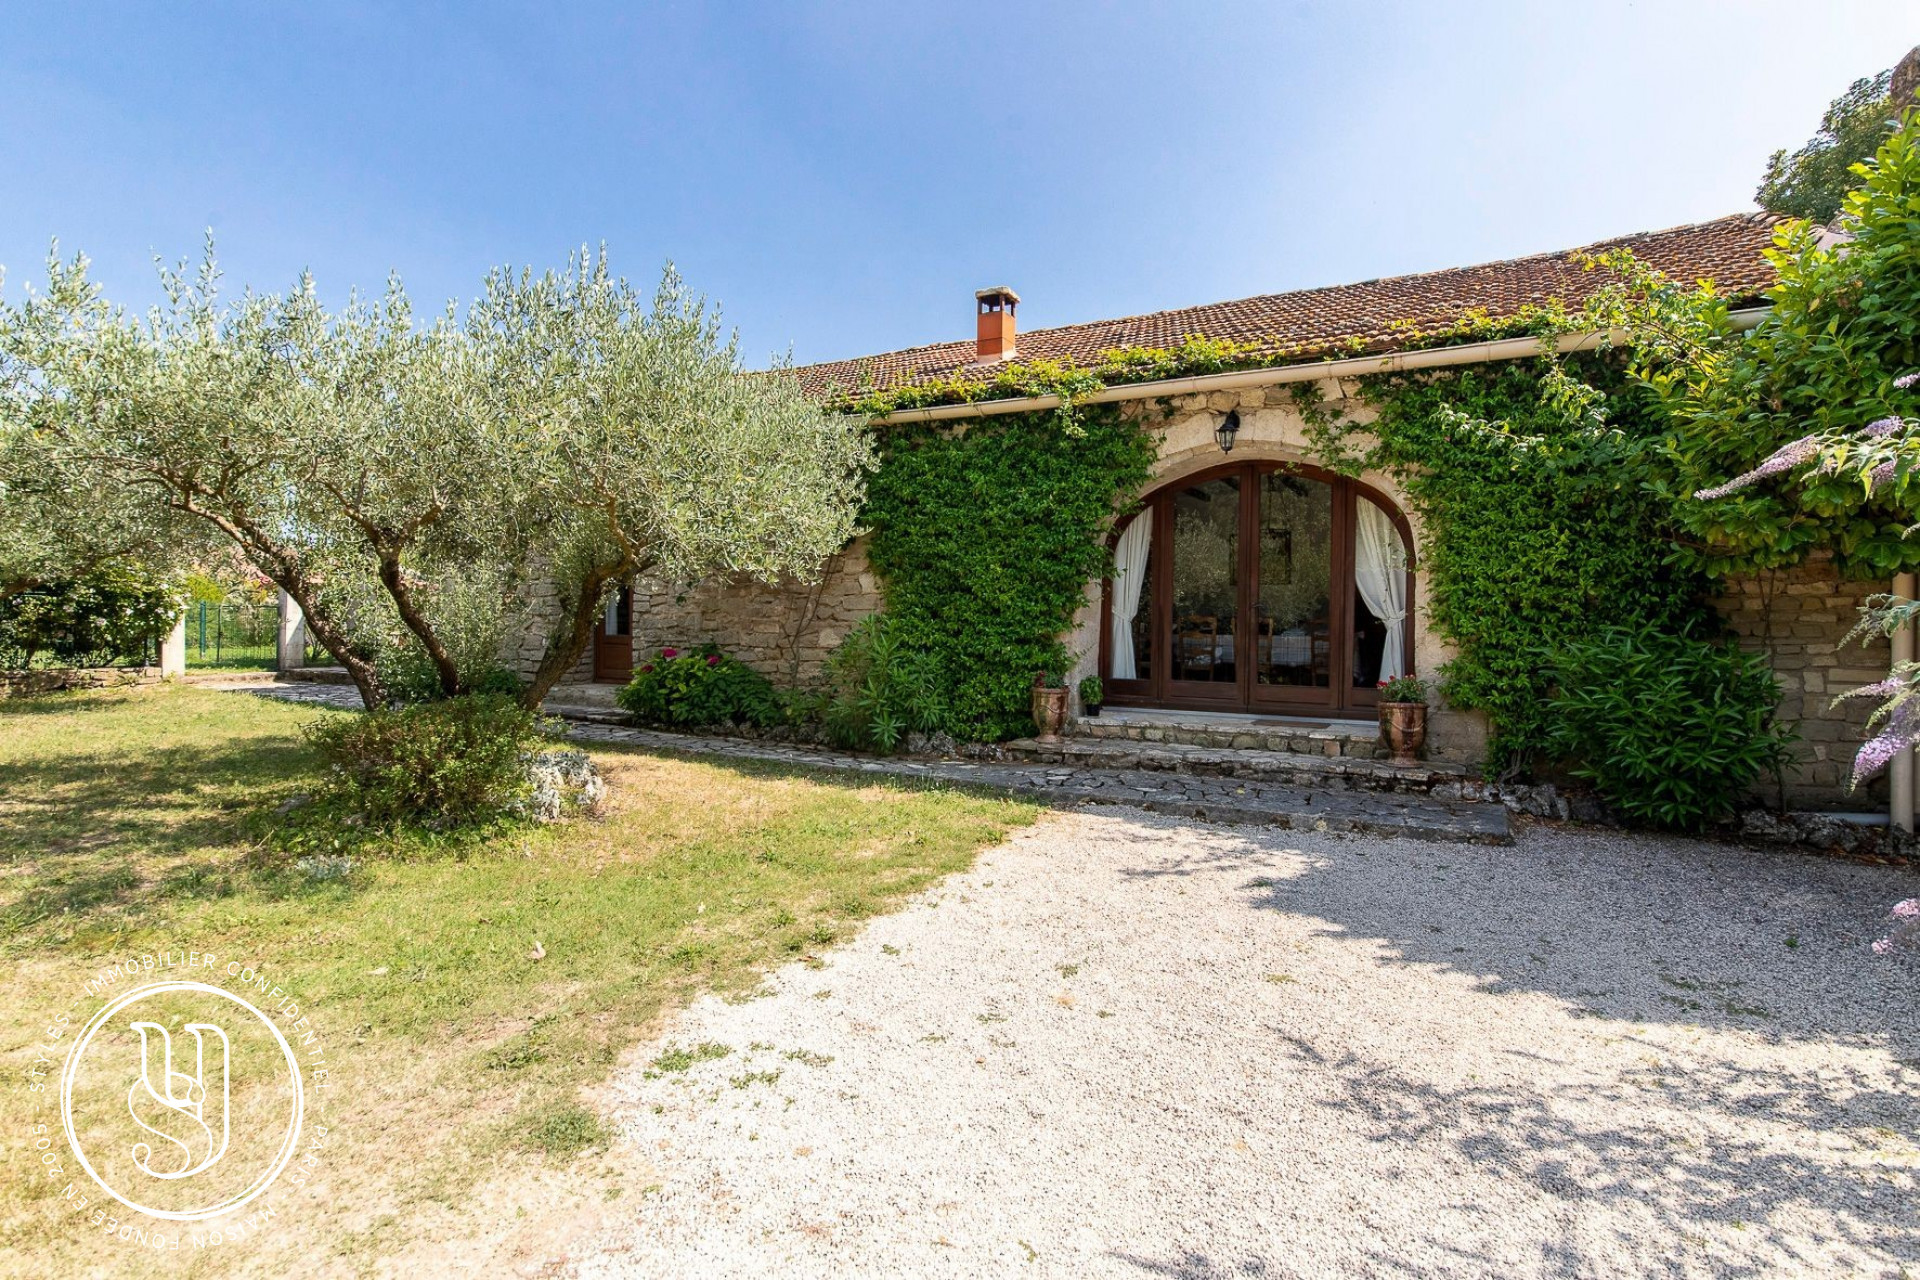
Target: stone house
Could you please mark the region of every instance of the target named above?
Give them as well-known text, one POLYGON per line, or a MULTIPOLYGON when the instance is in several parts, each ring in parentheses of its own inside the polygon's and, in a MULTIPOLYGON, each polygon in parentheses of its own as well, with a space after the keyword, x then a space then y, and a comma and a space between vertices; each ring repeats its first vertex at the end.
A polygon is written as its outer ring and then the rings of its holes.
MULTIPOLYGON (((1779 219, 1753 213, 1612 240, 1579 250, 1019 333, 1015 291, 996 287, 976 294, 974 338, 801 368, 806 388, 825 399, 850 389, 988 374, 1011 361, 1068 360, 1089 366, 1114 347, 1174 347, 1191 334, 1304 353, 1298 363, 1108 388, 1093 399, 1117 402, 1158 437, 1157 459, 1141 512, 1116 534, 1114 578, 1089 583, 1069 649, 1106 682, 1108 701, 1150 732, 1156 716, 1220 744, 1263 741, 1261 729, 1318 726, 1330 753, 1370 736, 1379 679, 1400 673, 1435 673, 1450 652, 1426 622, 1427 575, 1417 558, 1421 529, 1390 474, 1343 478, 1316 465, 1293 388, 1311 382, 1325 403, 1365 422, 1355 379, 1367 373, 1526 358, 1539 351, 1533 337, 1409 351, 1407 332, 1443 330, 1475 312, 1497 320, 1554 300, 1577 306, 1599 282, 1576 256, 1623 247, 1678 281, 1712 280, 1737 308, 1759 308, 1774 274, 1763 256, 1779 219)), ((712 641, 783 683, 805 683, 855 623, 881 607, 880 587, 857 538, 812 586, 771 587, 747 582, 635 582, 610 605, 594 650, 574 679, 624 682, 637 652, 712 641)), ((1787 693, 1782 714, 1799 726, 1801 766, 1790 797, 1799 805, 1862 807, 1868 799, 1844 794, 1846 768, 1869 708, 1864 702, 1830 710, 1832 695, 1887 671, 1887 645, 1842 647, 1862 598, 1885 584, 1843 583, 1824 565, 1725 583, 1719 609, 1747 643, 1768 653, 1787 693)), ((1477 715, 1438 707, 1432 715, 1430 756, 1470 764, 1484 751, 1485 726, 1477 715)), ((896 411, 880 424, 1049 408, 1055 397, 896 411)), ((1562 339, 1564 349, 1598 338, 1562 339)))

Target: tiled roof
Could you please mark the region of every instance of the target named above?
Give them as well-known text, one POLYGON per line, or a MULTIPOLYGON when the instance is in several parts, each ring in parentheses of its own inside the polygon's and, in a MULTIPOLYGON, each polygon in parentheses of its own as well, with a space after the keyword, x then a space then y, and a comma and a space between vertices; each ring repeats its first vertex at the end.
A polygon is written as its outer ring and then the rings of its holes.
MULTIPOLYGON (((1774 271, 1762 255, 1782 217, 1756 213, 1618 238, 1583 248, 1473 266, 1285 293, 1019 333, 1018 360, 1068 360, 1091 366, 1109 349, 1135 346, 1167 348, 1192 335, 1262 344, 1270 349, 1300 349, 1303 358, 1317 358, 1331 350, 1365 353, 1395 348, 1405 325, 1424 330, 1443 329, 1477 308, 1498 320, 1554 299, 1576 306, 1606 278, 1575 263, 1575 255, 1624 248, 1679 282, 1712 280, 1722 293, 1736 299, 1755 299, 1774 282, 1774 271)), ((1002 365, 977 363, 975 340, 970 339, 803 367, 797 370, 809 394, 823 398, 977 372, 986 376, 1002 365)))

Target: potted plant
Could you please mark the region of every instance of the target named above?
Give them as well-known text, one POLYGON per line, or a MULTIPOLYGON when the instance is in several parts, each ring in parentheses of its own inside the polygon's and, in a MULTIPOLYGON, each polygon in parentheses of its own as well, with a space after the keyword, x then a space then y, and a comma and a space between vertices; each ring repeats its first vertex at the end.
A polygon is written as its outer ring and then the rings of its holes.
POLYGON ((1091 717, 1098 717, 1103 703, 1103 683, 1098 675, 1088 675, 1079 682, 1078 691, 1083 713, 1091 717))
POLYGON ((1392 762, 1399 764, 1417 764, 1426 738, 1428 706, 1426 683, 1415 676, 1405 675, 1380 682, 1378 710, 1381 741, 1389 748, 1392 762))
POLYGON ((1035 675, 1032 691, 1032 709, 1038 742, 1053 743, 1060 741, 1060 732, 1066 721, 1068 691, 1063 676, 1055 671, 1035 675))

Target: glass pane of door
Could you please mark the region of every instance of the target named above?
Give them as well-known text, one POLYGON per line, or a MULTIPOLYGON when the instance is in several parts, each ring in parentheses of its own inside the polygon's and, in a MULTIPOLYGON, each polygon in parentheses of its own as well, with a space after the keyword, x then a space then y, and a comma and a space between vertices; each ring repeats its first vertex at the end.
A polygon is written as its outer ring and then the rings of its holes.
POLYGON ((1241 477, 1229 476, 1184 488, 1172 496, 1171 634, 1169 647, 1170 677, 1174 682, 1205 683, 1230 696, 1237 683, 1235 646, 1238 610, 1241 477))
POLYGON ((1333 548, 1333 490, 1327 483, 1283 473, 1271 473, 1260 476, 1258 522, 1259 552, 1258 590, 1252 638, 1256 682, 1262 686, 1330 688, 1332 661, 1330 556, 1333 548))

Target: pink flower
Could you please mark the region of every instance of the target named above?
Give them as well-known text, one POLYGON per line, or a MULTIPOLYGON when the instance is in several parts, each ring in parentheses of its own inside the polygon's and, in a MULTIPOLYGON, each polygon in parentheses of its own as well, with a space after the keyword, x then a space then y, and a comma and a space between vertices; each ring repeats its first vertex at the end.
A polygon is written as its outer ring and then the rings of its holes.
POLYGON ((1920 898, 1911 898, 1898 903, 1891 909, 1891 913, 1896 919, 1910 920, 1920 920, 1920 898))
POLYGON ((672 659, 678 655, 677 649, 669 647, 663 648, 660 652, 660 656, 665 659, 672 659))
POLYGON ((721 656, 717 654, 711 654, 706 658, 707 666, 712 667, 718 665, 721 660, 721 656))
POLYGON ((1900 389, 1907 389, 1920 382, 1920 372, 1912 372, 1893 379, 1893 386, 1900 389))
POLYGON ((1874 942, 1872 945, 1873 952, 1878 955, 1884 955, 1889 954, 1892 950, 1892 942, 1890 938, 1884 938, 1874 942))
POLYGON ((649 663, 642 666, 639 670, 643 673, 651 673, 655 669, 653 664, 649 663))

